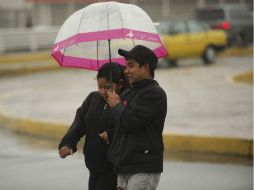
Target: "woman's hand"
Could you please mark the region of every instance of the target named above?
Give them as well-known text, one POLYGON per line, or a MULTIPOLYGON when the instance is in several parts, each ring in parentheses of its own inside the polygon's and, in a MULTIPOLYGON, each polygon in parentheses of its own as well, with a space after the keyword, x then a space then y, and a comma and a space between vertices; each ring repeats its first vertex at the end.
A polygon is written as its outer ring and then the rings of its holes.
POLYGON ((106 131, 105 131, 100 134, 99 135, 108 145, 109 143, 109 141, 108 136, 106 131))
POLYGON ((64 158, 69 155, 73 155, 73 149, 72 149, 67 146, 64 146, 59 149, 59 154, 61 158, 64 158))

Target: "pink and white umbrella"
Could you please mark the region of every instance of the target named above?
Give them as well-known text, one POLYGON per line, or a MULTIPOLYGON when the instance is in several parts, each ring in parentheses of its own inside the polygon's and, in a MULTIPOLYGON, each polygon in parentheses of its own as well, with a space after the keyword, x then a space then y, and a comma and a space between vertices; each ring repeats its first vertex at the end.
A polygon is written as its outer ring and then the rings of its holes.
POLYGON ((118 54, 118 48, 129 50, 131 49, 136 45, 143 45, 148 47, 154 51, 158 58, 166 56, 167 52, 162 43, 159 35, 152 21, 145 11, 134 5, 115 2, 101 2, 88 5, 88 6, 72 14, 65 22, 62 26, 56 38, 51 54, 61 66, 84 68, 94 70, 98 70, 103 63, 110 62, 117 62, 124 65, 125 59, 118 54))

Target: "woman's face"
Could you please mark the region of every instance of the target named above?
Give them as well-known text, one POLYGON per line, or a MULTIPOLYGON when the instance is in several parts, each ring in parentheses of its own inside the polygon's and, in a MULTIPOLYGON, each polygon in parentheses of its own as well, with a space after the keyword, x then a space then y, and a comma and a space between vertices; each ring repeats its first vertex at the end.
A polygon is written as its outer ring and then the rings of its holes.
POLYGON ((116 83, 114 83, 110 84, 112 83, 108 80, 104 78, 98 78, 97 80, 98 88, 98 92, 103 96, 106 101, 107 99, 107 91, 113 90, 117 93, 119 94, 119 92, 121 89, 123 85, 122 82, 116 83))

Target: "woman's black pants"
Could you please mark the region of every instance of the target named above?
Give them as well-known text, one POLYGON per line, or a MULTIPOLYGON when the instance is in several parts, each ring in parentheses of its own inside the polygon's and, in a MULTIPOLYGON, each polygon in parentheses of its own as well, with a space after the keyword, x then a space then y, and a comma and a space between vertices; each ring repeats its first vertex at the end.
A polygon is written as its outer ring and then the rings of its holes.
POLYGON ((116 190, 117 182, 117 174, 113 173, 113 172, 95 173, 90 172, 89 180, 88 184, 89 188, 89 190, 116 190))

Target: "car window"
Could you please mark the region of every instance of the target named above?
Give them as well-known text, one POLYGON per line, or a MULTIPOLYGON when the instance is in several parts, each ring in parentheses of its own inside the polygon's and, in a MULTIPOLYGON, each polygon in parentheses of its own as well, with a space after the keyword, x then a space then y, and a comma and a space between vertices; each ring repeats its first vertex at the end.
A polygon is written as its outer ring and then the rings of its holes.
POLYGON ((206 9, 202 10, 197 10, 196 13, 197 18, 203 20, 218 20, 223 19, 225 18, 225 14, 223 9, 206 9))
POLYGON ((170 34, 178 34, 185 33, 187 32, 185 24, 185 22, 177 21, 175 22, 173 22, 170 26, 170 34))
POLYGON ((156 24, 156 28, 158 32, 158 33, 163 34, 169 34, 169 28, 170 22, 160 22, 157 26, 156 24))
POLYGON ((201 24, 203 23, 199 23, 194 21, 188 21, 187 24, 188 30, 190 33, 201 32, 205 31, 205 29, 203 25, 201 24))
POLYGON ((202 26, 203 27, 205 31, 212 29, 211 28, 207 23, 201 22, 202 26))

